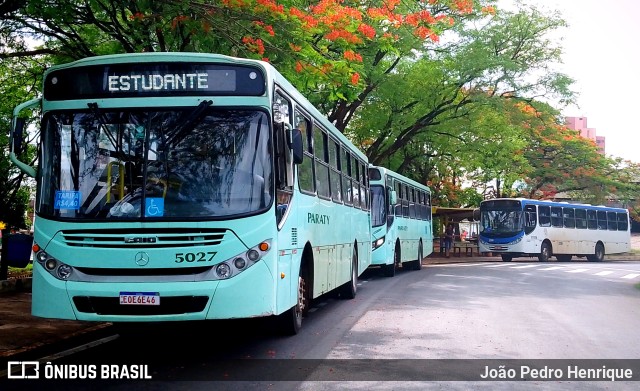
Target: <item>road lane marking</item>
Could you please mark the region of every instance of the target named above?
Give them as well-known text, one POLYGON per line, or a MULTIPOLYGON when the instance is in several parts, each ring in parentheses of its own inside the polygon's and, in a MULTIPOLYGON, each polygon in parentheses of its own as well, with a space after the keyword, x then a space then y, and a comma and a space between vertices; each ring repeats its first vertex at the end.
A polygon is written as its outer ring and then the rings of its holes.
POLYGON ((600 276, 605 276, 613 273, 613 271, 602 271, 597 273, 596 273, 593 275, 600 276))
POLYGON ((517 266, 513 266, 510 268, 517 269, 521 269, 537 267, 540 265, 538 265, 532 264, 534 265, 527 265, 517 266))
POLYGON ((633 274, 628 274, 620 278, 627 279, 633 279, 639 276, 640 276, 640 274, 639 274, 631 273, 633 274))
POLYGON ((548 270, 552 270, 565 269, 565 267, 563 266, 554 266, 550 267, 541 269, 537 269, 540 270, 546 271, 548 270))
POLYGON ((500 267, 509 266, 513 264, 507 263, 501 263, 503 264, 498 264, 488 265, 484 267, 489 267, 491 268, 496 267, 500 267))
POLYGON ((568 270, 565 272, 570 273, 579 273, 584 272, 590 270, 588 269, 574 269, 572 270, 568 270))

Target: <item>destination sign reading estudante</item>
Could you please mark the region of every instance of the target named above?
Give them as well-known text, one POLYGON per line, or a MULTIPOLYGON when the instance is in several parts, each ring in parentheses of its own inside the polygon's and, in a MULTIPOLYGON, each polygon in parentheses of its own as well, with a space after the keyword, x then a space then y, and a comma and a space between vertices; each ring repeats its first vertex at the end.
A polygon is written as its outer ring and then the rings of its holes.
POLYGON ((258 96, 265 93, 265 78, 259 68, 224 64, 162 63, 137 63, 71 68, 51 72, 46 76, 44 94, 46 100, 88 99, 97 98, 205 95, 227 95, 258 96))
MULTIPOLYGON (((203 73, 161 74, 140 74, 114 75, 108 76, 107 85, 108 90, 112 92, 129 91, 147 91, 156 90, 173 91, 196 90, 202 90, 207 91, 209 88, 209 73, 203 73)), ((235 72, 230 71, 220 77, 219 91, 235 91, 235 72)))

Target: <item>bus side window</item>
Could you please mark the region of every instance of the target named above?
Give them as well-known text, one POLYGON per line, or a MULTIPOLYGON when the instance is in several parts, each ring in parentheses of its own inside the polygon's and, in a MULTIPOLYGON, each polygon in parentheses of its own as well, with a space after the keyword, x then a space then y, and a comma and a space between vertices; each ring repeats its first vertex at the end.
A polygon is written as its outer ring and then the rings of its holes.
POLYGON ((534 205, 529 205, 525 206, 525 234, 530 234, 535 229, 537 220, 536 206, 534 205))
POLYGON ((538 210, 539 214, 539 225, 542 227, 550 227, 551 225, 550 208, 549 206, 539 206, 538 210))
POLYGON ((309 119, 296 109, 295 114, 295 127, 300 130, 303 136, 304 154, 303 162, 298 167, 298 176, 299 186, 301 190, 313 193, 315 192, 315 183, 313 169, 314 161, 313 154, 311 128, 309 119))
POLYGON ((576 228, 581 229, 586 229, 587 227, 587 211, 584 209, 576 208, 575 211, 575 216, 576 228))
POLYGON ((597 214, 595 210, 588 210, 587 213, 587 225, 588 229, 590 229, 594 230, 598 228, 597 218, 597 214))
POLYGON ((607 217, 608 223, 608 230, 617 230, 617 213, 615 212, 610 212, 607 212, 608 219, 607 217))
POLYGON ((562 208, 560 207, 551 207, 551 225, 554 227, 563 227, 563 223, 562 208))
POLYGON ((607 228, 607 215, 606 211, 597 211, 597 228, 600 230, 606 230, 607 228))
POLYGON ((629 219, 626 213, 617 213, 618 219, 618 230, 621 231, 627 231, 628 229, 629 223, 629 219))
POLYGON ((574 208, 563 208, 563 216, 564 226, 567 228, 575 228, 575 215, 574 208))

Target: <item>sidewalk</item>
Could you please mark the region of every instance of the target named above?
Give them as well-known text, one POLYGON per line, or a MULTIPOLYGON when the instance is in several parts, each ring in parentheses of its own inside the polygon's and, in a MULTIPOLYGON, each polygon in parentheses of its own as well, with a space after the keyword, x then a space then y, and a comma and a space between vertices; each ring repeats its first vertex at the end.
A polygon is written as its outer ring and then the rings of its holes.
MULTIPOLYGON (((23 278, 14 280, 0 281, 0 361, 6 361, 18 358, 23 353, 39 349, 46 350, 62 344, 70 339, 77 339, 86 338, 88 343, 90 338, 107 329, 110 323, 103 323, 59 320, 38 318, 31 315, 31 278, 23 278)), ((432 255, 423 260, 424 267, 434 264, 493 262, 501 262, 500 257, 473 256, 469 257, 464 254, 447 258, 432 255)), ((640 255, 616 256, 616 259, 640 261, 640 255)), ((0 367, 0 371, 5 368, 0 367)))

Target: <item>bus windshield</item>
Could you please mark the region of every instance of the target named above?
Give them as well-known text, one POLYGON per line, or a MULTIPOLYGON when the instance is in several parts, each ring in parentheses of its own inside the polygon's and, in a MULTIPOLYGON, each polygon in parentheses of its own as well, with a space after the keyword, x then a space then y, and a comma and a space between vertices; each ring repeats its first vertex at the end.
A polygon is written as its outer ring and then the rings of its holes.
POLYGON ((266 113, 258 110, 230 110, 209 108, 205 105, 168 110, 146 111, 139 109, 102 109, 93 104, 92 110, 49 112, 43 120, 42 135, 41 165, 37 175, 40 187, 38 198, 38 213, 45 217, 76 220, 187 219, 214 219, 257 212, 270 206, 273 197, 272 182, 272 160, 269 148, 269 121, 266 113))
POLYGON ((480 234, 488 238, 508 237, 516 235, 522 231, 524 227, 523 220, 523 214, 521 209, 513 208, 504 208, 500 209, 481 209, 481 219, 480 234))
POLYGON ((376 185, 372 185, 370 189, 371 193, 371 213, 372 227, 377 227, 386 224, 387 220, 386 216, 387 210, 387 204, 385 198, 385 190, 383 186, 376 185))

